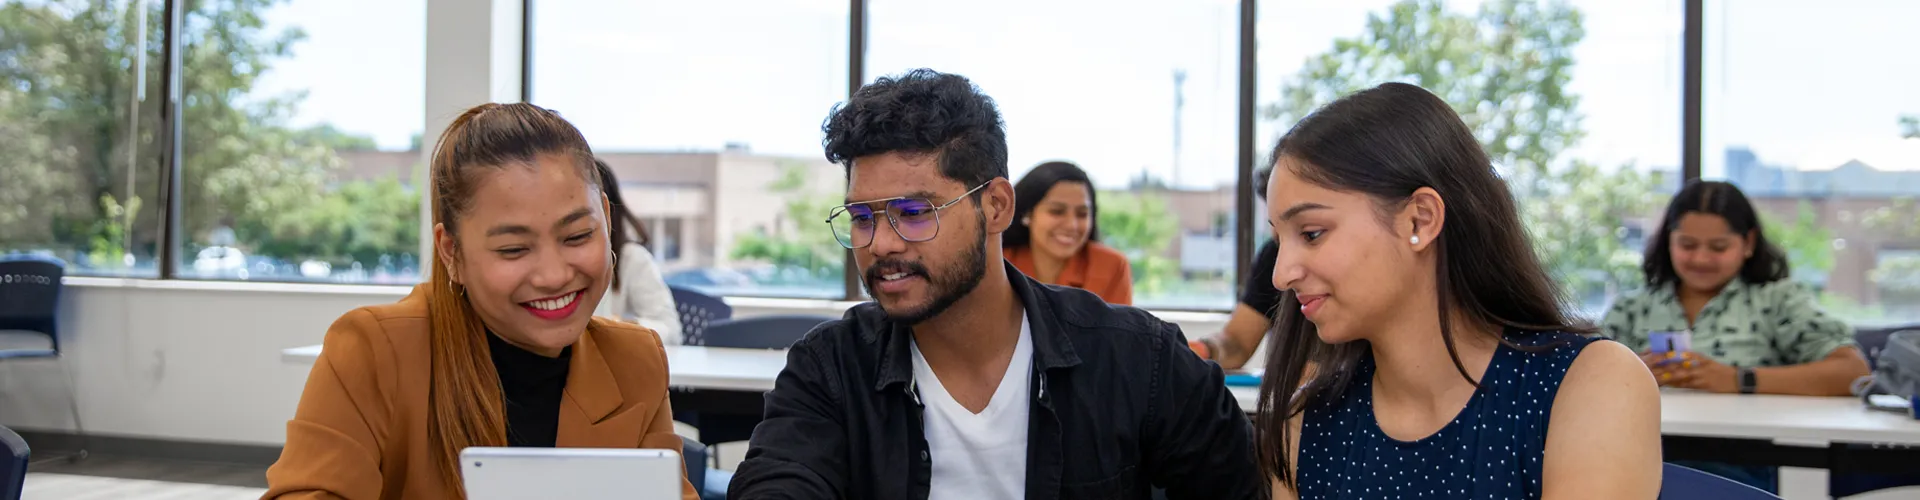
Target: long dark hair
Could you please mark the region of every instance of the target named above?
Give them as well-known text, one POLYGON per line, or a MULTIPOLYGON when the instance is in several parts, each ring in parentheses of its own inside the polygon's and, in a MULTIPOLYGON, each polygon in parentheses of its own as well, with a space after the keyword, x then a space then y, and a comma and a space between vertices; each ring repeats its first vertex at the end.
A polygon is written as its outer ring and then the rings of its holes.
MULTIPOLYGON (((1292 173, 1319 186, 1369 195, 1383 212, 1400 208, 1419 187, 1433 188, 1445 200, 1444 229, 1434 240, 1440 333, 1460 376, 1477 385, 1459 359, 1452 327, 1454 314, 1464 314, 1468 322, 1524 331, 1592 332, 1592 328, 1577 324, 1563 311, 1558 289, 1532 249, 1512 196, 1475 137, 1447 103, 1418 86, 1390 82, 1343 97, 1300 120, 1275 146, 1271 159, 1291 158, 1292 173)), ((1314 325, 1300 314, 1297 294, 1287 290, 1275 315, 1273 351, 1262 387, 1255 434, 1262 471, 1289 485, 1296 484, 1288 469, 1289 420, 1310 406, 1341 396, 1368 346, 1364 340, 1335 345, 1322 342, 1314 325), (1318 367, 1302 387, 1309 363, 1318 367)))
POLYGON ((1678 283, 1677 273, 1672 264, 1670 246, 1671 234, 1681 218, 1690 213, 1699 213, 1719 216, 1725 220, 1733 232, 1742 236, 1753 233, 1753 254, 1745 260, 1739 274, 1741 280, 1751 284, 1770 283, 1788 278, 1790 273, 1788 257, 1783 250, 1768 240, 1756 210, 1747 197, 1733 184, 1715 181, 1694 181, 1685 186, 1670 202, 1657 232, 1649 242, 1642 268, 1648 288, 1653 288, 1678 283))
MULTIPOLYGON (((623 199, 619 182, 609 165, 604 161, 596 157, 593 162, 597 170, 601 185, 610 205, 610 217, 608 221, 610 233, 610 242, 617 256, 623 243, 632 242, 648 248, 650 242, 643 224, 640 219, 632 214, 623 199)), ((621 269, 626 264, 616 261, 611 285, 614 290, 621 290, 621 269)))
POLYGON ((1016 204, 1014 216, 1015 224, 1002 234, 1002 248, 1018 248, 1028 246, 1031 242, 1031 228, 1023 222, 1033 211, 1053 186, 1062 182, 1075 182, 1084 185, 1088 189, 1089 212, 1093 219, 1088 234, 1088 242, 1099 242, 1097 197, 1089 177, 1084 170, 1072 163, 1063 161, 1050 161, 1036 166, 1020 179, 1014 186, 1016 204))

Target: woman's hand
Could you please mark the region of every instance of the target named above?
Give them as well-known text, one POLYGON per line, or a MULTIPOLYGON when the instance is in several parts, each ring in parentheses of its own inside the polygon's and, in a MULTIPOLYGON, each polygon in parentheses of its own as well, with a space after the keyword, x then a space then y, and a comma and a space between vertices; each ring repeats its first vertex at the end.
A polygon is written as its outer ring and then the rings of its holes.
POLYGON ((1682 352, 1680 353, 1641 353, 1641 359, 1650 369, 1661 386, 1686 388, 1718 393, 1738 393, 1737 371, 1732 367, 1695 352, 1682 352))

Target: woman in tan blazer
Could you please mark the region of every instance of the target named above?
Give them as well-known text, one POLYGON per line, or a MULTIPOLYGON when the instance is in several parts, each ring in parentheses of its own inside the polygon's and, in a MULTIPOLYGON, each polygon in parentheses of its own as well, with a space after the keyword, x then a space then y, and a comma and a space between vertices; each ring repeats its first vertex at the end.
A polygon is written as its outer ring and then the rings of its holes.
MULTIPOLYGON (((520 446, 681 449, 670 418, 665 353, 657 333, 638 326, 593 318, 591 314, 606 291, 615 265, 608 233, 608 208, 585 140, 576 129, 553 112, 526 104, 485 104, 463 113, 442 135, 431 162, 435 252, 431 278, 398 303, 361 308, 347 313, 330 328, 288 431, 281 459, 269 469, 267 498, 416 499, 463 498, 457 454, 468 446, 520 446)), ((683 497, 697 499, 692 486, 682 479, 683 497)))

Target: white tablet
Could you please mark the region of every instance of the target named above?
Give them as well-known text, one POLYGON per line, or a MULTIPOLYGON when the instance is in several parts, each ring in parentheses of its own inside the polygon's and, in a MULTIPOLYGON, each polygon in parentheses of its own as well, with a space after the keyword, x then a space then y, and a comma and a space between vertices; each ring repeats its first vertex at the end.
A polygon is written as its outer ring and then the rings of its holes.
POLYGON ((680 500, 684 470, 678 452, 658 449, 533 448, 469 447, 461 452, 463 482, 468 500, 520 500, 561 498, 571 500, 680 500))

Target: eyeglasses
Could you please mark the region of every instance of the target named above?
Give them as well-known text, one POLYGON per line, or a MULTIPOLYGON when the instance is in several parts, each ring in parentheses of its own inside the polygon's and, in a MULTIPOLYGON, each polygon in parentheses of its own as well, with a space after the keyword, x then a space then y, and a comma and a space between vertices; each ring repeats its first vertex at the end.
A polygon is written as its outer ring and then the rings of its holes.
POLYGON ((939 211, 957 203, 992 183, 988 181, 945 203, 936 205, 929 199, 917 197, 898 197, 851 203, 832 209, 826 221, 831 228, 836 239, 842 246, 851 249, 861 249, 871 244, 876 233, 877 222, 872 204, 884 203, 884 214, 891 227, 904 240, 910 242, 924 242, 936 237, 939 230, 939 211))

